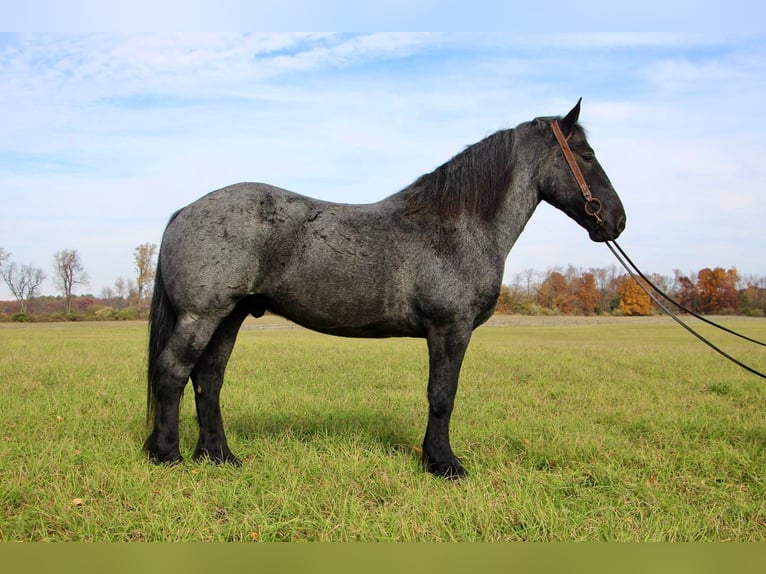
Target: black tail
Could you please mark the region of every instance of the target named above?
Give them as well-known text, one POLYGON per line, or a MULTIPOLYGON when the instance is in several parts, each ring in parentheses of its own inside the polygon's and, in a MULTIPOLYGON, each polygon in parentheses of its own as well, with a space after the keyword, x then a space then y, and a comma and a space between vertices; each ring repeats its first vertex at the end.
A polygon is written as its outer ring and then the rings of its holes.
POLYGON ((149 317, 149 341, 147 379, 147 427, 152 423, 156 398, 156 390, 159 358, 166 346, 175 327, 177 316, 169 300, 161 271, 160 261, 158 260, 153 293, 149 317))

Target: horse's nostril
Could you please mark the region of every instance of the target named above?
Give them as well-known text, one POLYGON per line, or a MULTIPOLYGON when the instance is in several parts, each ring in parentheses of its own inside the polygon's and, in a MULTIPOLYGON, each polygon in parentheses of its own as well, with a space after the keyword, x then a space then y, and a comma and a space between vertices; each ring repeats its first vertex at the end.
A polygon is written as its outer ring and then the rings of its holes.
POLYGON ((621 216, 618 220, 616 225, 616 229, 618 233, 622 233, 624 230, 626 226, 626 218, 625 216, 621 216))

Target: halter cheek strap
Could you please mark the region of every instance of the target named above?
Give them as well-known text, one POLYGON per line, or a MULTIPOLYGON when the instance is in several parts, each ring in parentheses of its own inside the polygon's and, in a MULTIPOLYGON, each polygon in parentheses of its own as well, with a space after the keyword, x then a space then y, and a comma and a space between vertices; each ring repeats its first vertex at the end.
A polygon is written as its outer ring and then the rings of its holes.
POLYGON ((575 159, 566 137, 563 134, 557 120, 553 120, 551 124, 552 130, 583 196, 585 199, 585 204, 584 209, 587 214, 596 218, 597 222, 602 225, 603 221, 600 215, 602 208, 601 202, 593 196, 587 183, 575 159))

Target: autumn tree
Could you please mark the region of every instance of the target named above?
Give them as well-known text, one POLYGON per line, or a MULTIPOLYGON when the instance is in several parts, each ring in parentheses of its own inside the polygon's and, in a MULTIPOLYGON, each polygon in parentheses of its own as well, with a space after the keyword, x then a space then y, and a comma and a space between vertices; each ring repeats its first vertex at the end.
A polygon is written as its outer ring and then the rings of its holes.
POLYGON ((535 296, 535 301, 542 306, 566 314, 571 313, 573 306, 573 299, 568 290, 568 282, 564 274, 558 271, 551 271, 539 287, 535 296))
POLYGON ((762 317, 766 315, 766 277, 757 277, 753 276, 745 278, 745 287, 740 291, 741 311, 749 315, 762 317))
POLYGON ((154 256, 157 246, 153 243, 144 243, 135 248, 134 253, 135 268, 137 273, 136 278, 136 283, 138 302, 139 307, 143 298, 147 295, 153 281, 156 267, 154 256))
POLYGON ((54 257, 55 281, 56 285, 65 298, 65 314, 71 314, 71 299, 74 286, 79 285, 87 285, 88 281, 88 277, 80 258, 78 251, 73 249, 67 249, 55 253, 54 257))
POLYGON ((619 304, 619 309, 626 315, 651 315, 651 298, 633 278, 626 276, 620 283, 619 290, 620 299, 619 304))
POLYGON ((500 292, 497 300, 495 312, 502 314, 509 314, 514 312, 514 302, 513 291, 508 285, 501 285, 500 292))
POLYGON ((588 270, 593 276, 599 296, 599 301, 597 307, 598 312, 603 313, 609 313, 618 307, 619 303, 619 295, 618 293, 619 285, 623 276, 617 266, 611 264, 611 266, 600 268, 592 268, 588 270))
POLYGON ((574 278, 570 283, 574 301, 575 312, 589 315, 595 312, 600 303, 601 297, 596 285, 595 275, 590 272, 586 272, 574 278))
POLYGON ((678 297, 681 304, 695 312, 708 313, 732 312, 738 308, 740 296, 737 287, 739 276, 735 268, 727 270, 719 267, 714 269, 704 268, 696 274, 696 282, 676 271, 676 280, 679 286, 678 297))
POLYGON ((714 269, 706 268, 699 271, 696 289, 699 308, 703 313, 717 313, 730 311, 736 308, 738 296, 736 287, 738 278, 736 269, 723 270, 720 266, 714 269))

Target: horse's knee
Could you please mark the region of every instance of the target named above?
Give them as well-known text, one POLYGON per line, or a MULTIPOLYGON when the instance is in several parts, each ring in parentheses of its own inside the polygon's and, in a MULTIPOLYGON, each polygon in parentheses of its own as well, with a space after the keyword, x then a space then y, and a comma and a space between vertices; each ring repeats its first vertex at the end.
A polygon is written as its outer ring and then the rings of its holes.
POLYGON ((432 415, 439 417, 450 416, 453 411, 456 393, 455 387, 446 388, 432 385, 428 392, 429 408, 432 415))
POLYGON ((166 390, 171 391, 178 388, 183 389, 189 377, 192 367, 176 355, 168 350, 162 354, 158 362, 158 369, 155 376, 156 380, 156 387, 158 391, 166 390))

